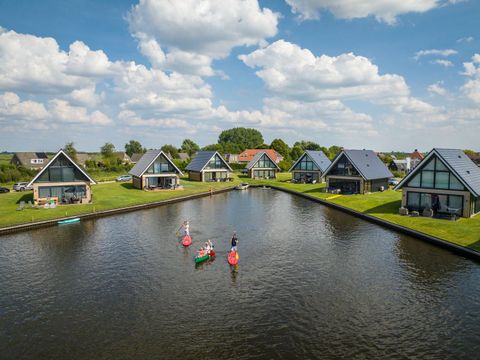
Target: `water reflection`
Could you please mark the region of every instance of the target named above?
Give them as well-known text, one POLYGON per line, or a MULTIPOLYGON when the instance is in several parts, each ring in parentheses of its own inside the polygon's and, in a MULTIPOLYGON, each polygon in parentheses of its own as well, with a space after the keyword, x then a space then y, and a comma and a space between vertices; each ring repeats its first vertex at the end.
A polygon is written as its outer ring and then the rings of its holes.
POLYGON ((477 264, 425 243, 408 238, 310 201, 272 190, 251 189, 100 219, 66 227, 54 227, 0 238, 0 358, 78 358, 247 359, 258 358, 293 359, 341 357, 384 358, 474 358, 480 349, 476 334, 480 331, 480 271, 477 264), (209 238, 214 242, 217 255, 214 260, 195 266, 195 251, 209 238), (193 245, 187 248, 181 246, 174 232, 185 219, 190 219, 193 245), (233 230, 239 237, 240 266, 230 267, 226 258, 233 230))

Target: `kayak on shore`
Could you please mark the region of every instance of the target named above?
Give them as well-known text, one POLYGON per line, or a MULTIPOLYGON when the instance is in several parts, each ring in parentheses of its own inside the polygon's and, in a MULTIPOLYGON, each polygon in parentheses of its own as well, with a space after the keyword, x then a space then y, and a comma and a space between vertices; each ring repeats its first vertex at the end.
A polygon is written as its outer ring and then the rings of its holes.
POLYGON ((229 251, 227 258, 228 263, 231 265, 237 265, 239 260, 239 255, 237 251, 233 250, 229 251))
POLYGON ((67 219, 58 221, 57 224, 61 225, 64 224, 68 224, 75 223, 80 221, 80 218, 74 218, 70 219, 67 219))
POLYGON ((183 236, 183 237, 181 241, 182 245, 186 247, 190 246, 192 243, 192 239, 190 235, 187 235, 183 236))

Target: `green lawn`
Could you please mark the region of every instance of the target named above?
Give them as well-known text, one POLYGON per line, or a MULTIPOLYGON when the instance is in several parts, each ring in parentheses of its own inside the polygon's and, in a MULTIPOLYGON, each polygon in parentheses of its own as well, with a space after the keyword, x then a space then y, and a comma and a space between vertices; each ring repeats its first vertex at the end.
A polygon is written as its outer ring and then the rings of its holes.
POLYGON ((184 190, 149 192, 133 188, 131 183, 111 183, 92 185, 93 203, 86 205, 72 205, 60 206, 54 209, 46 209, 42 208, 38 209, 28 207, 28 203, 24 211, 16 211, 20 201, 25 201, 32 200, 32 192, 12 192, 5 194, 0 194, 0 227, 4 227, 13 225, 62 217, 90 213, 94 211, 99 211, 165 200, 209 191, 210 187, 215 190, 233 186, 239 183, 238 179, 234 176, 236 181, 223 183, 205 183, 190 181, 186 179, 181 179, 184 190))
POLYGON ((24 211, 16 211, 18 204, 21 200, 27 201, 32 199, 32 192, 0 194, 0 227, 67 216, 75 215, 169 199, 208 191, 210 188, 219 189, 235 185, 241 181, 256 184, 273 185, 293 190, 326 200, 412 229, 464 246, 480 251, 480 215, 469 219, 461 219, 456 221, 440 220, 420 217, 416 218, 398 215, 398 210, 400 206, 401 192, 390 190, 380 193, 375 193, 364 195, 344 195, 332 198, 331 194, 325 193, 325 184, 292 184, 288 181, 292 178, 289 173, 281 173, 276 180, 253 180, 241 175, 234 175, 236 181, 228 183, 207 183, 195 182, 182 179, 184 190, 159 192, 147 192, 133 188, 129 183, 112 183, 100 184, 92 186, 93 198, 93 204, 83 205, 60 206, 55 209, 31 209, 27 207, 24 211))
POLYGON ((12 158, 12 155, 10 154, 2 154, 4 153, 0 154, 0 165, 3 164, 9 164, 12 158))
POLYGON ((292 184, 288 182, 291 178, 290 174, 281 173, 276 180, 247 180, 248 182, 262 184, 273 185, 293 190, 311 195, 379 218, 440 238, 459 245, 469 247, 480 252, 480 215, 468 219, 462 218, 456 221, 417 217, 402 216, 397 213, 401 203, 401 191, 395 191, 391 190, 363 195, 344 195, 330 199, 332 195, 325 192, 325 184, 292 184))

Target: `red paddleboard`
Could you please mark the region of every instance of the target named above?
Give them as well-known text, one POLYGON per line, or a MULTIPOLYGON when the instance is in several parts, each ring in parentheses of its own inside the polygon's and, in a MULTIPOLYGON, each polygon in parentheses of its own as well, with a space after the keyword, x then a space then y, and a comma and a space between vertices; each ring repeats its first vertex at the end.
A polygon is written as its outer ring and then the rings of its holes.
POLYGON ((182 239, 182 245, 186 247, 191 245, 192 244, 192 240, 191 236, 187 235, 185 235, 182 239))
POLYGON ((234 251, 229 251, 227 259, 229 264, 231 265, 235 265, 237 264, 239 260, 239 256, 238 252, 234 251))

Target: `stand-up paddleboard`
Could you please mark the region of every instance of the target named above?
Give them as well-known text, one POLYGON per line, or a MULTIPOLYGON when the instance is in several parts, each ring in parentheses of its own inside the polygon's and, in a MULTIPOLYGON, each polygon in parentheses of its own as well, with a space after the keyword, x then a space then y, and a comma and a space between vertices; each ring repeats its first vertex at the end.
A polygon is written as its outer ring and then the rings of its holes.
POLYGON ((230 265, 237 265, 239 260, 239 255, 237 251, 232 250, 228 253, 227 260, 230 265))
POLYGON ((181 243, 182 243, 183 246, 187 247, 191 245, 192 243, 192 239, 190 235, 185 235, 182 239, 181 243))
POLYGON ((61 220, 56 223, 60 225, 76 223, 80 221, 80 218, 70 218, 72 219, 61 220))

